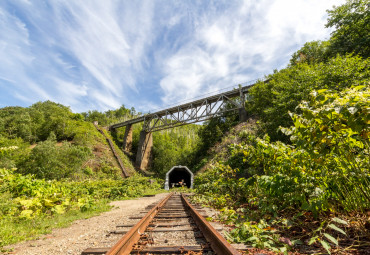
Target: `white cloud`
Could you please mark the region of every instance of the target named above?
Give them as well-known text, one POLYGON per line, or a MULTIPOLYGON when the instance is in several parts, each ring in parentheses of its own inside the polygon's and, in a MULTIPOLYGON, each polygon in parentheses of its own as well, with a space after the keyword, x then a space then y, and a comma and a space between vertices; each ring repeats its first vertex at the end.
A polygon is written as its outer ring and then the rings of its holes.
MULTIPOLYGON (((64 39, 66 50, 70 51, 90 73, 90 74, 112 93, 121 93, 124 88, 128 86, 132 89, 135 89, 136 80, 135 73, 141 69, 141 63, 144 53, 144 49, 143 45, 148 34, 142 32, 137 26, 143 24, 136 24, 129 20, 130 26, 120 23, 120 19, 119 15, 125 16, 129 13, 123 9, 123 13, 116 12, 120 7, 114 2, 107 1, 81 2, 71 1, 73 2, 63 2, 61 4, 54 6, 58 25, 64 39), (66 10, 72 14, 73 22, 64 19, 64 14, 66 10), (131 30, 137 28, 137 30, 131 30)), ((140 14, 140 11, 130 9, 133 13, 140 14)))
POLYGON ((191 41, 187 42, 178 52, 168 57, 164 70, 164 78, 159 82, 164 93, 162 99, 165 104, 169 104, 173 101, 191 97, 235 84, 258 78, 263 78, 264 74, 272 73, 273 69, 285 66, 292 53, 297 50, 297 45, 302 45, 307 41, 320 39, 325 41, 329 36, 329 31, 324 29, 326 21, 326 10, 339 1, 326 1, 316 0, 308 1, 286 0, 270 1, 264 0, 262 1, 243 1, 234 7, 218 13, 208 12, 197 18, 198 29, 191 41))
POLYGON ((102 91, 97 89, 93 89, 89 94, 90 95, 92 100, 95 100, 95 104, 98 108, 99 109, 107 109, 107 107, 111 109, 115 109, 119 108, 122 104, 122 102, 120 102, 116 96, 117 95, 112 94, 107 91, 102 91))
POLYGON ((5 95, 5 91, 10 94, 4 97, 15 98, 25 103, 43 100, 51 100, 70 105, 74 111, 86 111, 90 109, 105 110, 118 107, 123 104, 129 107, 148 110, 159 105, 166 105, 260 77, 286 65, 292 53, 307 41, 329 38, 329 31, 324 29, 326 18, 325 9, 331 8, 332 3, 339 4, 345 0, 309 0, 214 1, 177 2, 169 1, 85 1, 81 0, 71 1, 58 0, 43 2, 19 0, 0 2, 0 92, 5 95))
POLYGON ((65 98, 66 98, 70 100, 72 99, 73 101, 77 100, 76 97, 84 96, 88 95, 87 94, 88 89, 86 85, 79 85, 69 82, 64 81, 56 78, 55 81, 56 85, 57 83, 57 88, 59 91, 60 95, 62 95, 64 99, 65 98))
MULTIPOLYGON (((46 3, 17 1, 13 3, 23 14, 22 18, 8 10, 14 8, 0 4, 0 24, 2 32, 0 36, 0 75, 5 80, 14 80, 14 89, 19 94, 30 94, 34 101, 50 99, 57 99, 65 104, 76 104, 79 98, 87 98, 101 110, 106 110, 131 100, 129 94, 137 92, 137 79, 143 71, 148 61, 146 56, 147 46, 151 41, 153 34, 151 30, 153 11, 153 7, 151 2, 133 4, 114 1, 55 1, 46 3), (60 89, 61 83, 67 89, 72 89, 79 84, 87 84, 91 90, 76 94, 70 97, 60 89), (28 91, 37 92, 32 94, 28 91)), ((80 110, 89 110, 81 106, 73 108, 80 110)))
POLYGON ((18 98, 24 98, 24 97, 37 95, 38 99, 47 99, 51 98, 48 93, 37 84, 34 80, 29 77, 29 71, 27 67, 32 67, 35 61, 35 57, 32 51, 32 46, 29 37, 30 37, 29 32, 26 26, 19 18, 7 13, 0 9, 0 29, 3 33, 0 33, 0 62, 1 60, 0 69, 0 75, 4 81, 8 81, 5 85, 11 90, 15 90, 14 95, 18 98), (16 91, 23 91, 21 93, 16 91))

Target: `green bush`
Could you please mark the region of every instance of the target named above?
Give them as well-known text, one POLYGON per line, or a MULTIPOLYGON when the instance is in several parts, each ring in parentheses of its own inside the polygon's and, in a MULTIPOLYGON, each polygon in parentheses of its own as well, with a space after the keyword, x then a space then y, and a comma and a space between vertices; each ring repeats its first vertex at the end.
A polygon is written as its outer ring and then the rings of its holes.
POLYGON ((302 63, 282 70, 267 77, 269 81, 268 83, 260 82, 250 89, 250 96, 247 105, 247 109, 251 115, 256 115, 260 120, 261 133, 266 133, 270 136, 272 140, 280 140, 288 142, 289 138, 279 131, 279 126, 288 127, 292 125, 293 121, 288 112, 296 112, 296 108, 302 100, 308 100, 311 90, 328 89, 341 91, 352 86, 358 86, 368 84, 370 77, 370 60, 355 56, 346 55, 348 56, 338 56, 329 60, 325 63, 315 63, 310 65, 307 63, 302 63))
POLYGON ((370 95, 368 87, 361 86, 339 92, 332 92, 328 90, 322 90, 312 93, 312 98, 310 102, 304 102, 299 106, 303 114, 291 114, 295 125, 289 129, 283 129, 286 134, 291 136, 294 145, 287 145, 281 142, 270 142, 268 138, 262 139, 252 135, 246 136, 243 143, 229 146, 230 155, 227 161, 218 163, 209 171, 196 177, 196 183, 198 192, 224 199, 218 195, 230 195, 223 207, 233 203, 249 202, 258 206, 260 211, 271 212, 299 208, 310 211, 317 215, 321 212, 336 208, 340 210, 363 210, 370 208, 369 157, 369 137, 370 95), (247 178, 238 178, 242 176, 247 178))
POLYGON ((31 175, 23 175, 18 173, 14 170, 0 168, 0 225, 8 224, 7 231, 0 231, 0 247, 6 244, 12 240, 21 240, 21 237, 14 239, 7 235, 12 234, 9 224, 14 227, 32 219, 36 221, 40 219, 53 217, 73 211, 84 212, 99 210, 101 204, 111 200, 124 199, 141 196, 150 193, 155 193, 161 190, 161 185, 156 181, 150 185, 148 178, 137 175, 131 177, 124 180, 107 180, 63 181, 36 179, 31 175))
POLYGON ((60 179, 70 177, 74 174, 77 174, 81 170, 83 162, 87 159, 92 156, 92 154, 89 148, 77 145, 72 145, 67 142, 63 142, 62 144, 58 145, 55 139, 55 135, 52 133, 48 140, 41 142, 34 148, 32 150, 29 156, 20 164, 22 173, 27 174, 34 174, 37 178, 54 179, 60 179))
MULTIPOLYGON (((217 208, 233 208, 237 215, 233 217, 236 228, 230 234, 230 239, 254 243, 258 247, 274 247, 276 239, 267 238, 265 229, 258 229, 265 224, 261 220, 277 225, 282 224, 276 221, 282 215, 311 215, 317 219, 324 217, 329 213, 341 213, 366 212, 370 207, 370 90, 370 86, 358 86, 340 91, 327 90, 312 91, 309 101, 303 101, 299 106, 300 114, 294 113, 290 114, 295 126, 288 128, 282 128, 283 132, 292 139, 292 144, 288 145, 281 142, 270 142, 268 135, 262 139, 252 135, 242 134, 243 142, 239 144, 233 144, 229 146, 227 161, 216 163, 207 171, 195 177, 195 186, 198 194, 196 200, 208 203, 217 208), (255 225, 252 221, 260 222, 255 225)), ((325 249, 329 251, 330 247, 323 238, 337 244, 337 240, 323 230, 325 219, 317 231, 321 234, 313 237, 311 244, 319 240, 325 249)), ((343 233, 334 226, 328 223, 328 227, 343 233)))
POLYGON ((9 139, 0 135, 0 168, 15 168, 19 162, 21 162, 24 158, 28 156, 30 150, 29 147, 30 145, 22 140, 21 138, 9 139))
POLYGON ((160 185, 156 182, 149 186, 149 179, 138 175, 122 180, 101 180, 91 181, 87 180, 78 182, 64 181, 48 181, 41 179, 36 179, 31 175, 22 175, 14 172, 14 170, 0 169, 0 193, 4 195, 2 203, 11 196, 11 203, 15 207, 7 206, 1 207, 1 212, 3 216, 34 217, 38 215, 45 214, 63 213, 68 210, 72 210, 86 208, 94 204, 94 200, 108 199, 111 200, 141 196, 149 191, 160 190, 160 185))

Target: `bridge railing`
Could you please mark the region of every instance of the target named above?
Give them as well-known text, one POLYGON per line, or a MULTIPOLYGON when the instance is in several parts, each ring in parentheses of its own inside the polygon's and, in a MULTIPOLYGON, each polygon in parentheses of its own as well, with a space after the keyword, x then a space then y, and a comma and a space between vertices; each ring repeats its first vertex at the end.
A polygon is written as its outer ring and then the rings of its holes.
POLYGON ((162 111, 179 106, 180 105, 188 104, 195 101, 214 96, 215 95, 222 94, 222 93, 239 89, 240 85, 242 87, 247 87, 253 85, 258 81, 261 79, 256 79, 250 81, 231 86, 217 90, 213 91, 203 94, 202 95, 187 99, 162 107, 143 113, 143 115, 147 115, 156 113, 162 111))
POLYGON ((254 80, 243 84, 243 86, 235 87, 234 85, 234 89, 227 88, 214 92, 208 93, 206 97, 202 96, 202 98, 196 100, 192 99, 184 101, 179 105, 174 106, 159 110, 152 113, 148 113, 136 118, 111 125, 109 129, 115 129, 121 127, 138 123, 144 122, 144 129, 148 132, 156 131, 177 126, 198 122, 214 117, 215 115, 222 114, 229 111, 233 111, 244 107, 244 97, 248 92, 249 88, 253 86, 258 80, 254 80), (225 108, 226 104, 231 105, 232 107, 225 108), (239 100, 232 100, 238 96, 239 100))

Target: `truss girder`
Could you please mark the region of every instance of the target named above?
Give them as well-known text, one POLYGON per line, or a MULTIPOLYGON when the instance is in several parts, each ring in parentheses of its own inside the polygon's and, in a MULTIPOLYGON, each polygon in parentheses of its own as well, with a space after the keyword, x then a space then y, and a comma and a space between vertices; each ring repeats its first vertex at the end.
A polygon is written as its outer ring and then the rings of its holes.
POLYGON ((141 122, 144 122, 144 131, 151 132, 197 122, 204 121, 217 115, 219 116, 227 112, 234 111, 240 108, 244 107, 244 95, 248 93, 249 88, 254 85, 250 85, 208 97, 184 104, 156 112, 147 114, 138 118, 112 125, 110 128, 113 129, 141 122), (230 104, 228 108, 224 107, 226 104, 230 104), (235 98, 239 98, 236 101, 235 98))
POLYGON ((148 132, 152 132, 175 127, 180 126, 186 124, 204 121, 217 115, 221 115, 227 112, 234 111, 242 107, 242 102, 237 102, 228 97, 224 95, 220 95, 216 100, 212 100, 204 99, 204 101, 197 105, 191 104, 184 107, 178 107, 175 109, 167 110, 160 114, 151 114, 145 116, 144 125, 144 129, 148 132), (226 104, 230 104, 228 108, 224 107, 226 104))

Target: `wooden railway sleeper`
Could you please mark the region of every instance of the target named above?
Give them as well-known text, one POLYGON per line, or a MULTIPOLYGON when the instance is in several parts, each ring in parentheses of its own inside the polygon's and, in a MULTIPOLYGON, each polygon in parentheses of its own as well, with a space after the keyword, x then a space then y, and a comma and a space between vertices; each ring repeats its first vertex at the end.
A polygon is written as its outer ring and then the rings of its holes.
MULTIPOLYGON (((152 206, 149 212, 111 248, 107 251, 106 255, 143 254, 203 254, 203 252, 213 251, 220 255, 241 255, 238 251, 229 244, 226 241, 202 216, 187 200, 183 194, 179 195, 175 195, 171 201, 169 200, 172 195, 172 193, 156 205, 152 206), (175 230, 174 226, 182 224, 182 218, 186 224, 192 227, 188 228, 193 231, 195 238, 204 238, 208 241, 203 242, 196 246, 148 246, 148 244, 154 244, 153 233, 159 231, 163 228, 164 232, 175 230), (169 207, 177 211, 183 208, 186 211, 187 217, 177 216, 174 210, 171 218, 169 207), (168 218, 158 215, 162 213, 168 214, 168 218), (157 230, 157 224, 162 225, 157 230), (183 204, 178 203, 182 200, 183 204)), ((181 227, 177 229, 180 231, 181 227)))

